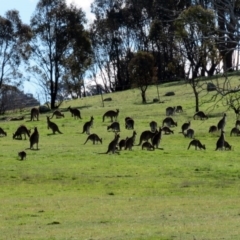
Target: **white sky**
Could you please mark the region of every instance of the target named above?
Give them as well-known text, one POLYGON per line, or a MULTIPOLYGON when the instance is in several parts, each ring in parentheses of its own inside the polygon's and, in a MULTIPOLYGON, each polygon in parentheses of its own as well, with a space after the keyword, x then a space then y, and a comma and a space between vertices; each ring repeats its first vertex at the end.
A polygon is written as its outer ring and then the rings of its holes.
MULTIPOLYGON (((35 10, 38 0, 0 0, 0 16, 4 16, 5 14, 8 10, 12 10, 14 9, 19 11, 19 14, 23 23, 29 24, 30 23, 30 19, 32 15, 35 10)), ((93 19, 93 14, 91 14, 90 10, 90 6, 93 1, 94 0, 66 0, 67 4, 73 3, 77 6, 82 8, 83 12, 85 12, 88 23, 92 21, 93 19)), ((29 83, 25 83, 24 86, 24 92, 27 93, 33 93, 35 96, 35 86, 29 83)))

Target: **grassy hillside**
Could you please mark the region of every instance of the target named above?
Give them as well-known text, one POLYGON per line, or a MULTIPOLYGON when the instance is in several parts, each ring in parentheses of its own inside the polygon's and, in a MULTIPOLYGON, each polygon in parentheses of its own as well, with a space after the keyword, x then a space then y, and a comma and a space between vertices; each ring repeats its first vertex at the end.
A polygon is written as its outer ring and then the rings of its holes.
MULTIPOLYGON (((148 104, 142 105, 140 91, 137 89, 104 95, 103 98, 111 97, 113 101, 101 103, 101 95, 65 102, 60 110, 65 114, 65 118, 51 120, 58 125, 63 134, 53 134, 47 129, 46 114, 40 114, 40 121, 30 122, 29 110, 24 111, 25 121, 2 121, 0 126, 8 133, 7 137, 1 137, 0 186, 0 215, 0 239, 58 239, 89 239, 100 240, 145 239, 154 240, 165 239, 239 239, 239 203, 240 169, 238 136, 230 136, 230 132, 236 121, 235 113, 218 103, 209 102, 201 105, 200 109, 210 116, 208 120, 192 120, 195 112, 194 97, 190 86, 182 83, 160 85, 159 90, 162 103, 152 103, 153 98, 157 97, 157 87, 150 87, 147 92, 148 104), (140 146, 134 146, 132 151, 121 151, 119 155, 98 154, 107 151, 108 144, 114 137, 114 133, 106 131, 110 122, 108 118, 102 123, 102 116, 108 110, 120 109, 118 120, 121 126, 120 139, 132 136, 132 130, 124 129, 124 120, 128 115, 134 119, 138 143, 141 132, 149 129, 149 122, 155 120, 160 126, 165 116, 165 107, 182 105, 185 112, 176 114, 173 118, 178 124, 173 135, 163 135, 160 146, 163 150, 142 151, 140 146), (227 112, 226 139, 234 147, 234 151, 215 151, 216 143, 219 133, 209 134, 208 130, 211 125, 216 125, 222 116, 223 112, 227 112), (29 140, 13 140, 12 135, 20 124, 25 124, 29 129, 37 126, 40 134, 39 150, 25 150, 29 145, 29 140), (206 146, 206 150, 187 149, 190 140, 181 134, 181 124, 191 120, 191 126, 195 131, 195 136, 206 146), (103 138, 103 144, 93 145, 90 141, 84 145, 87 135, 82 133, 83 124, 94 116, 94 125, 90 133, 96 133, 103 138), (75 107, 81 110, 82 120, 74 119, 66 108, 75 107), (27 159, 20 162, 17 153, 22 150, 27 151, 27 159), (168 97, 163 95, 170 91, 174 91, 176 95, 168 97)), ((213 93, 201 92, 201 103, 207 102, 213 93)), ((20 113, 10 113, 10 115, 20 115, 20 113)), ((238 84, 237 77, 234 83, 238 84)))

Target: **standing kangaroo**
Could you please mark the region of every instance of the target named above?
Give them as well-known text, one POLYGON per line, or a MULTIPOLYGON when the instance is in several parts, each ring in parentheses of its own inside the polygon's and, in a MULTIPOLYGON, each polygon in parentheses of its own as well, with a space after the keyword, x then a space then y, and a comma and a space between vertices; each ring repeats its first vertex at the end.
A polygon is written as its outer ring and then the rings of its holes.
POLYGON ((216 147, 215 151, 220 149, 223 150, 225 141, 225 137, 224 132, 225 131, 221 130, 221 134, 219 138, 216 143, 216 147))
POLYGON ((124 148, 125 150, 126 142, 128 139, 128 137, 125 139, 120 140, 118 144, 119 146, 119 150, 122 150, 124 148))
POLYGON ((166 116, 170 116, 174 115, 176 108, 174 107, 167 107, 166 110, 166 116))
POLYGON ((90 121, 86 122, 83 127, 83 132, 81 133, 85 133, 84 132, 89 135, 90 133, 90 129, 93 125, 93 120, 94 120, 93 116, 91 116, 90 121))
POLYGON ((201 151, 201 149, 207 150, 206 149, 205 145, 200 142, 200 140, 194 139, 189 143, 188 150, 191 146, 195 146, 195 150, 197 150, 198 147, 201 151))
POLYGON ((57 117, 55 118, 60 118, 65 117, 63 113, 62 114, 59 110, 55 110, 53 113, 51 118, 49 119, 51 119, 55 116, 57 117))
POLYGON ((217 126, 218 130, 224 131, 224 128, 226 124, 226 113, 224 113, 222 119, 218 122, 217 126))
POLYGON ((103 123, 105 119, 105 117, 110 117, 111 119, 111 121, 112 123, 114 118, 116 122, 117 119, 119 114, 119 109, 116 109, 116 111, 112 110, 110 110, 106 112, 105 113, 103 116, 103 123))
POLYGON ((159 149, 159 146, 161 138, 162 131, 161 127, 159 127, 159 131, 153 136, 151 140, 152 142, 153 147, 157 149, 158 147, 159 149))
POLYGON ((154 132, 153 132, 149 130, 145 130, 147 131, 143 131, 140 136, 139 144, 136 146, 140 146, 141 145, 143 141, 148 141, 149 139, 153 139, 152 138, 157 132, 158 131, 154 132))
POLYGON ((173 122, 175 121, 170 117, 168 117, 164 119, 162 123, 162 126, 167 125, 168 127, 177 126, 177 122, 173 122))
POLYGON ((34 121, 34 118, 36 118, 38 122, 39 120, 39 109, 37 108, 32 108, 30 113, 31 117, 30 121, 34 121))
POLYGON ((134 144, 136 136, 137 135, 136 131, 133 131, 133 135, 129 138, 126 140, 125 146, 125 150, 130 149, 128 150, 132 150, 132 148, 134 144))
POLYGON ((70 110, 72 116, 73 118, 73 115, 75 120, 77 118, 78 120, 78 118, 81 119, 82 119, 81 115, 80 110, 79 110, 76 108, 71 108, 69 105, 68 110, 70 110))
POLYGON ((117 146, 119 141, 120 135, 118 134, 116 134, 113 140, 109 143, 107 152, 105 154, 113 153, 111 154, 118 153, 119 155, 119 152, 117 152, 117 146))
POLYGON ((151 121, 149 124, 151 131, 154 132, 157 130, 157 122, 155 121, 151 121))
POLYGON ((202 111, 198 111, 198 112, 194 114, 193 119, 196 120, 196 118, 200 118, 201 120, 206 119, 208 119, 208 116, 202 111))
POLYGON ((96 134, 92 133, 94 134, 90 134, 87 138, 84 144, 84 145, 89 141, 87 140, 91 140, 93 143, 94 144, 100 142, 102 145, 102 138, 101 138, 96 134))
POLYGON ((181 128, 182 130, 181 134, 182 133, 184 133, 184 131, 185 131, 190 127, 191 123, 190 121, 188 122, 183 124, 181 128))
POLYGON ((30 139, 30 149, 32 149, 34 144, 38 145, 37 146, 37 150, 38 149, 39 137, 39 133, 37 127, 36 128, 35 126, 34 131, 30 137, 29 141, 30 139))
POLYGON ((22 125, 18 127, 16 131, 13 135, 13 139, 19 138, 22 139, 22 135, 24 134, 25 138, 26 141, 26 134, 29 138, 30 136, 31 130, 27 129, 28 128, 24 125, 22 125))
POLYGON ((57 124, 53 122, 50 121, 49 116, 47 116, 47 125, 48 127, 47 128, 52 130, 53 134, 55 134, 57 132, 61 134, 63 133, 59 130, 59 129, 57 124))

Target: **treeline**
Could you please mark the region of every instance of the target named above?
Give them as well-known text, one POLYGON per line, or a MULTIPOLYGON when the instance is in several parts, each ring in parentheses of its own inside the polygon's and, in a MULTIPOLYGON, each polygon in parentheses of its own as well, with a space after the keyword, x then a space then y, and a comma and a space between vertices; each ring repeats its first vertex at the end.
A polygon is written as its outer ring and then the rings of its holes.
POLYGON ((239 42, 239 34, 240 0, 114 0, 95 0, 90 7, 96 19, 88 26, 84 11, 74 5, 68 6, 64 0, 40 0, 31 18, 30 25, 22 23, 19 12, 15 10, 9 10, 4 16, 0 16, 0 86, 15 83, 18 87, 24 79, 37 83, 46 100, 50 100, 51 108, 57 108, 65 96, 80 97, 86 95, 86 88, 84 78, 88 77, 97 83, 97 79, 101 79, 105 92, 114 91, 121 91, 135 86, 140 87, 143 95, 148 84, 185 79, 191 83, 200 76, 211 76, 217 73, 231 71, 238 68, 238 62, 234 63, 234 52, 238 50, 239 42), (23 63, 26 68, 22 71, 23 63))

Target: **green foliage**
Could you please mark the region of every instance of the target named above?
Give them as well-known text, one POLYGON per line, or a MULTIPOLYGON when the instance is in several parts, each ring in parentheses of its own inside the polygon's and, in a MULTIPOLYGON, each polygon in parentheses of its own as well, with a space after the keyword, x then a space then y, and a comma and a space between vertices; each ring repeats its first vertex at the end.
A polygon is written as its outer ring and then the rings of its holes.
MULTIPOLYGON (((209 125, 216 124, 227 109, 222 106, 220 102, 212 109, 213 103, 203 103, 211 98, 213 92, 201 94, 201 109, 211 116, 208 120, 203 121, 191 119, 194 113, 194 98, 191 88, 182 83, 168 83, 160 87, 161 100, 165 103, 152 103, 152 98, 157 95, 155 85, 148 88, 147 104, 142 105, 139 99, 139 91, 135 89, 106 95, 113 100, 105 103, 105 108, 101 106, 100 95, 63 103, 61 110, 66 118, 50 119, 58 125, 63 134, 52 135, 47 126, 45 113, 40 115, 40 121, 29 122, 29 111, 23 112, 26 120, 17 122, 1 121, 1 127, 8 133, 7 137, 1 137, 0 186, 1 238, 6 239, 105 239, 198 239, 239 239, 239 233, 239 171, 240 165, 239 161, 238 136, 229 136, 230 131, 235 122, 235 115, 233 111, 227 111, 226 137, 228 142, 234 146, 234 151, 213 151, 219 134, 208 134, 209 125), (115 134, 106 130, 111 121, 102 122, 102 116, 107 110, 120 108, 118 120, 121 126, 121 139, 132 135, 132 131, 124 129, 124 118, 130 115, 135 121, 135 129, 137 133, 137 144, 142 131, 150 129, 149 122, 155 120, 160 126, 165 116, 165 107, 182 105, 184 112, 172 116, 178 123, 173 135, 163 135, 160 146, 164 150, 142 151, 140 146, 134 146, 132 151, 121 151, 119 155, 98 154, 106 152, 109 143, 115 134), (38 127, 40 135, 39 150, 24 150, 29 147, 29 140, 12 140, 12 134, 21 123, 30 128, 38 127), (180 134, 181 124, 189 120, 197 138, 208 147, 206 151, 187 149, 190 139, 185 138, 180 134), (93 145, 90 141, 84 145, 87 135, 81 134, 83 125, 93 115, 94 121, 91 133, 96 133, 103 138, 103 144, 93 145), (74 120, 66 107, 79 107, 83 120, 74 120), (16 153, 22 150, 27 151, 27 160, 19 161, 16 153), (165 97, 164 93, 175 91, 175 96, 165 97)), ((232 84, 238 85, 238 77, 232 79, 232 84)))

